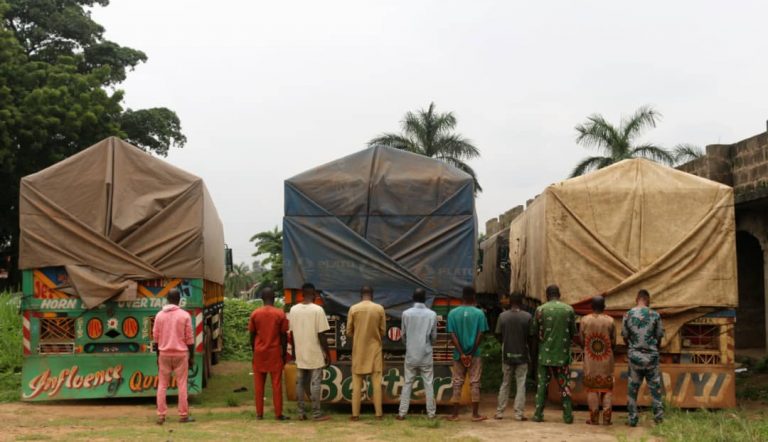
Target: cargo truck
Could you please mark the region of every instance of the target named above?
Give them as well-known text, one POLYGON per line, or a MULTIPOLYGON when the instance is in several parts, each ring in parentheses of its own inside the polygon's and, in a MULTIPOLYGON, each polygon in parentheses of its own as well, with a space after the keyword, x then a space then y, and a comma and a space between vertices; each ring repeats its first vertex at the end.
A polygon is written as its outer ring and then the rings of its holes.
MULTIPOLYGON (((22 179, 20 194, 20 266, 23 270, 23 344, 22 399, 26 401, 144 396, 155 396, 157 384, 156 346, 152 336, 153 318, 166 302, 165 296, 173 287, 181 291, 181 305, 192 317, 195 356, 188 382, 190 394, 200 393, 210 373, 210 368, 223 348, 223 285, 226 257, 222 224, 203 181, 113 136, 52 166, 22 179)), ((175 378, 168 391, 175 395, 175 378)))
MULTIPOLYGON (((369 285, 375 289, 374 302, 384 305, 387 315, 387 332, 383 342, 384 353, 383 392, 385 402, 398 402, 403 380, 404 345, 401 340, 400 319, 402 312, 412 305, 411 297, 414 289, 423 287, 428 293, 427 305, 438 313, 438 339, 434 346, 434 391, 438 403, 447 403, 451 396, 451 365, 453 346, 444 326, 448 312, 460 303, 462 287, 473 284, 475 259, 476 229, 473 180, 469 175, 440 161, 384 146, 375 146, 307 171, 285 181, 285 201, 283 263, 286 310, 302 299, 300 287, 306 282, 312 282, 321 292, 319 302, 329 317, 332 362, 323 375, 322 401, 341 402, 351 400, 351 341, 345 334, 345 322, 349 307, 360 300, 360 286, 369 285)), ((295 366, 289 364, 286 368, 286 385, 289 398, 295 398, 295 366)), ((414 403, 424 402, 423 385, 417 382, 413 395, 414 403)), ((467 388, 463 393, 463 400, 469 400, 467 388)))
MULTIPOLYGON (((580 316, 590 312, 589 300, 596 295, 605 295, 608 315, 613 316, 620 331, 622 315, 634 305, 636 293, 643 287, 651 292, 651 305, 662 315, 666 333, 661 349, 661 370, 667 401, 676 406, 718 408, 735 406, 734 340, 735 308, 738 302, 737 287, 733 190, 727 186, 641 159, 623 161, 595 172, 551 185, 530 203, 524 212, 511 221, 506 234, 509 239, 509 290, 525 293, 530 309, 545 301, 545 286, 559 284, 565 302, 571 304, 580 316)), ((616 358, 614 404, 625 405, 628 373, 625 346, 619 335, 616 358)), ((575 403, 586 404, 586 396, 582 384, 582 350, 574 345, 571 384, 575 403)), ((642 386, 638 403, 650 404, 647 386, 642 386)), ((492 273, 500 266, 490 263, 482 269, 492 273)), ((550 385, 550 398, 558 399, 556 386, 550 385)), ((494 281, 493 275, 486 275, 487 281, 494 281)))

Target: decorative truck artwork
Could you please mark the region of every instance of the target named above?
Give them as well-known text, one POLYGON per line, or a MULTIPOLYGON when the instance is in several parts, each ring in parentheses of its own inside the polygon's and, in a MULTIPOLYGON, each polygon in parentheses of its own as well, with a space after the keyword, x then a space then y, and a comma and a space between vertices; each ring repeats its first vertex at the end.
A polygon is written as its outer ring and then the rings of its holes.
MULTIPOLYGON (((23 178, 20 193, 20 267, 24 270, 22 311, 24 360, 22 374, 22 399, 29 401, 140 396, 154 396, 157 385, 157 360, 152 333, 154 316, 166 304, 166 294, 176 287, 182 294, 180 306, 190 314, 195 336, 195 364, 188 377, 189 394, 200 393, 223 346, 222 326, 224 255, 223 228, 203 181, 116 138, 109 138, 38 173, 23 178)), ((173 380, 171 393, 177 388, 173 380)))

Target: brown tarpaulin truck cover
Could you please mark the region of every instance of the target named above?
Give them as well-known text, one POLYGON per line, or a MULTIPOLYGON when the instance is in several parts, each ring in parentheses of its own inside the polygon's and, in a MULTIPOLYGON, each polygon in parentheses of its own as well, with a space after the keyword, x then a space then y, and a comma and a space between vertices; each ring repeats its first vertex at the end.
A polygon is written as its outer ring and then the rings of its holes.
POLYGON ((634 306, 638 290, 645 288, 651 293, 652 306, 664 315, 667 332, 666 344, 683 323, 707 312, 706 308, 734 308, 738 303, 733 191, 730 187, 642 159, 623 161, 592 173, 549 186, 510 227, 511 289, 524 292, 527 296, 545 301, 545 287, 550 284, 559 284, 563 301, 573 305, 578 312, 587 313, 591 296, 605 294, 607 309, 617 314, 634 306))
POLYGON ((224 240, 222 224, 206 187, 201 179, 148 154, 118 138, 110 137, 44 170, 22 178, 20 190, 20 268, 27 269, 65 265, 72 286, 61 288, 79 295, 86 306, 91 309, 109 299, 129 300, 136 296, 136 280, 159 278, 201 278, 221 284, 224 280, 224 240))

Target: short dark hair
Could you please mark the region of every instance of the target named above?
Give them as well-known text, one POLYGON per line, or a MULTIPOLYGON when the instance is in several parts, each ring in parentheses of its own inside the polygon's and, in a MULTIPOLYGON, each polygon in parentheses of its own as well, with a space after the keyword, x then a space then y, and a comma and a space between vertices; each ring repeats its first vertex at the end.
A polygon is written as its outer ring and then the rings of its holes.
POLYGON ((471 286, 464 286, 462 290, 462 298, 466 301, 474 301, 475 299, 476 294, 475 289, 471 286))
POLYGON ((523 295, 518 292, 514 292, 510 295, 509 299, 510 305, 518 306, 518 307, 522 306, 523 299, 523 295))
POLYGON ((639 290, 637 295, 637 299, 639 299, 641 298, 646 300, 646 302, 650 302, 650 294, 646 289, 642 289, 640 290, 639 290))
POLYGON ((604 297, 599 295, 592 298, 591 303, 592 310, 596 312, 601 313, 605 310, 605 299, 604 297))
POLYGON ((422 288, 418 288, 414 290, 412 298, 414 302, 423 303, 426 301, 426 291, 422 288))
POLYGON ((168 303, 176 305, 178 305, 180 301, 181 297, 181 293, 179 289, 177 288, 172 288, 168 293, 166 296, 168 303))
POLYGON ((546 295, 547 299, 559 299, 561 295, 559 287, 554 284, 549 286, 546 289, 546 295))
POLYGON ((310 289, 313 290, 315 290, 315 285, 309 282, 307 282, 302 285, 302 291, 310 289))
POLYGON ((266 286, 261 289, 260 294, 261 299, 262 299, 266 304, 268 299, 269 301, 270 302, 274 302, 275 296, 276 296, 272 287, 270 286, 266 286))
POLYGON ((368 296, 373 297, 374 291, 372 287, 365 285, 361 287, 360 292, 361 296, 366 295, 370 295, 368 296))

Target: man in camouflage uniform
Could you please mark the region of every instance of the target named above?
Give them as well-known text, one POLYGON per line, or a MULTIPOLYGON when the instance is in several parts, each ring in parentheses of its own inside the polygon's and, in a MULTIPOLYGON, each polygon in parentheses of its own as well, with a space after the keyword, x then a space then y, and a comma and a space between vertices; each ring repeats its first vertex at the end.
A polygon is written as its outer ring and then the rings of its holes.
POLYGON ((536 405, 533 420, 537 422, 543 421, 543 413, 547 392, 547 387, 551 378, 555 378, 561 392, 564 422, 568 424, 573 423, 571 392, 568 384, 570 376, 571 348, 572 341, 576 334, 575 312, 571 306, 560 301, 560 294, 559 287, 554 284, 546 288, 547 302, 536 309, 530 331, 531 335, 538 338, 537 388, 536 399, 536 405))
POLYGON ((652 396, 652 406, 655 422, 660 424, 663 420, 662 385, 659 364, 660 360, 658 348, 664 335, 664 331, 660 315, 650 308, 650 294, 645 290, 639 290, 636 301, 638 305, 631 309, 624 315, 622 327, 622 335, 628 348, 628 358, 629 374, 627 407, 628 411, 628 424, 633 427, 638 424, 637 400, 638 392, 644 378, 647 382, 652 396))

